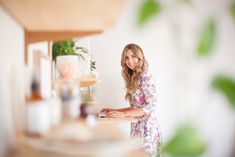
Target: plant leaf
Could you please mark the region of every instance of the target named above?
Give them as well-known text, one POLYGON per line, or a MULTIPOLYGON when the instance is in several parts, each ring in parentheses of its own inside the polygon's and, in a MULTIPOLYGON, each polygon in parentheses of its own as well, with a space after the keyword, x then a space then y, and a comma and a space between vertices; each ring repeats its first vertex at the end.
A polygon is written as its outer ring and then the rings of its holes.
POLYGON ((212 86, 216 89, 220 91, 227 99, 231 105, 235 110, 235 81, 228 77, 223 75, 218 75, 213 79, 212 84, 212 86))
POLYGON ((87 48, 83 47, 76 47, 75 49, 80 51, 78 52, 82 52, 88 54, 88 50, 89 51, 87 48))
POLYGON ((231 15, 234 19, 235 21, 235 3, 231 5, 230 8, 230 13, 231 15))
POLYGON ((52 48, 52 52, 53 60, 55 60, 57 56, 64 55, 76 55, 80 57, 84 60, 85 60, 84 56, 81 54, 84 53, 89 54, 88 51, 89 50, 83 47, 80 47, 76 48, 75 46, 75 42, 72 40, 61 40, 63 41, 55 42, 54 41, 52 48), (78 50, 80 51, 77 51, 78 50))
POLYGON ((142 26, 153 17, 159 13, 161 8, 159 2, 156 0, 145 0, 141 6, 140 11, 139 9, 138 21, 138 25, 141 26, 142 26))
POLYGON ((181 125, 177 130, 174 136, 168 141, 164 147, 163 151, 168 154, 169 154, 173 156, 182 157, 182 156, 195 157, 201 155, 206 149, 206 145, 202 139, 198 136, 197 131, 197 130, 188 124, 183 124, 185 125, 181 125))
POLYGON ((208 19, 204 26, 202 31, 200 35, 200 39, 199 40, 197 49, 198 55, 203 56, 208 55, 213 46, 215 38, 216 29, 215 22, 211 17, 210 19, 208 19))
POLYGON ((85 62, 85 59, 83 55, 79 53, 76 53, 76 55, 80 56, 85 62))
POLYGON ((92 71, 96 69, 96 62, 94 60, 90 60, 90 70, 92 71))

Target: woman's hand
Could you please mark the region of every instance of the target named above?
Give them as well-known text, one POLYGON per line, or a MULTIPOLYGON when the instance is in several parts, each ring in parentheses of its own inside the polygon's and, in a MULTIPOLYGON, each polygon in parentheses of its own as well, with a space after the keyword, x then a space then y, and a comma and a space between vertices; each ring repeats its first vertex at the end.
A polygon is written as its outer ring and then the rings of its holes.
POLYGON ((109 108, 104 108, 100 110, 102 111, 100 112, 106 112, 106 113, 110 111, 115 111, 115 109, 109 108))
POLYGON ((106 117, 111 118, 121 118, 125 117, 125 112, 117 111, 110 111, 106 112, 106 117))

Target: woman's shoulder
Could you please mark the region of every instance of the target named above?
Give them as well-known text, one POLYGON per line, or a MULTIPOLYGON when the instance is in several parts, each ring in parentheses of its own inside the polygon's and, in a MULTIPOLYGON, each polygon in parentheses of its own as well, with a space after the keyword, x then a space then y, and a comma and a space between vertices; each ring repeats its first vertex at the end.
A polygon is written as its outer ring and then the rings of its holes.
POLYGON ((149 70, 144 70, 146 71, 143 71, 140 77, 140 82, 151 81, 149 80, 154 80, 153 76, 149 70))
POLYGON ((146 70, 142 72, 141 77, 152 77, 152 75, 150 71, 148 70, 146 70))

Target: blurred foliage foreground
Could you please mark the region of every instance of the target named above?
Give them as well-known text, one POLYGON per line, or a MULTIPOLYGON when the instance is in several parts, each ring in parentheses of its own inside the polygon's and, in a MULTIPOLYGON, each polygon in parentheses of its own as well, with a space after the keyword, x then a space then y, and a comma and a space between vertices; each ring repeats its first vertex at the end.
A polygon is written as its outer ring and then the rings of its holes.
MULTIPOLYGON (((197 133, 197 129, 192 127, 193 126, 188 123, 179 126, 175 133, 169 141, 165 143, 163 149, 163 153, 170 156, 181 157, 195 157, 203 154, 207 148, 207 144, 203 140, 197 133)), ((216 23, 213 17, 209 16, 201 29, 201 34, 200 32, 196 51, 199 57, 203 57, 208 56, 211 52, 214 45, 214 42, 216 38, 216 23)), ((219 74, 215 76, 212 81, 211 79, 211 84, 213 88, 217 90, 226 98, 233 109, 235 109, 235 80, 229 76, 219 74)), ((142 27, 148 22, 155 16, 159 15, 163 9, 159 1, 155 0, 144 0, 140 8, 139 9, 139 13, 137 19, 138 25, 142 27)), ((230 15, 235 21, 235 3, 232 3, 228 9, 230 15)), ((192 1, 188 0, 177 0, 176 3, 185 3, 192 4, 192 1)))

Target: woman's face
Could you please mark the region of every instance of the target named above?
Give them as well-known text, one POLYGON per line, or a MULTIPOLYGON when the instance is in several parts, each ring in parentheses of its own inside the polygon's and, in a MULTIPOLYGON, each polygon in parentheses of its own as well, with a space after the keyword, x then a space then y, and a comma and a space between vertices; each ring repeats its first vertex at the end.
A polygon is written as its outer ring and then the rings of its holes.
POLYGON ((130 68, 132 70, 135 68, 139 60, 135 54, 134 54, 132 50, 128 49, 130 50, 127 50, 125 58, 125 63, 129 69, 130 68))

